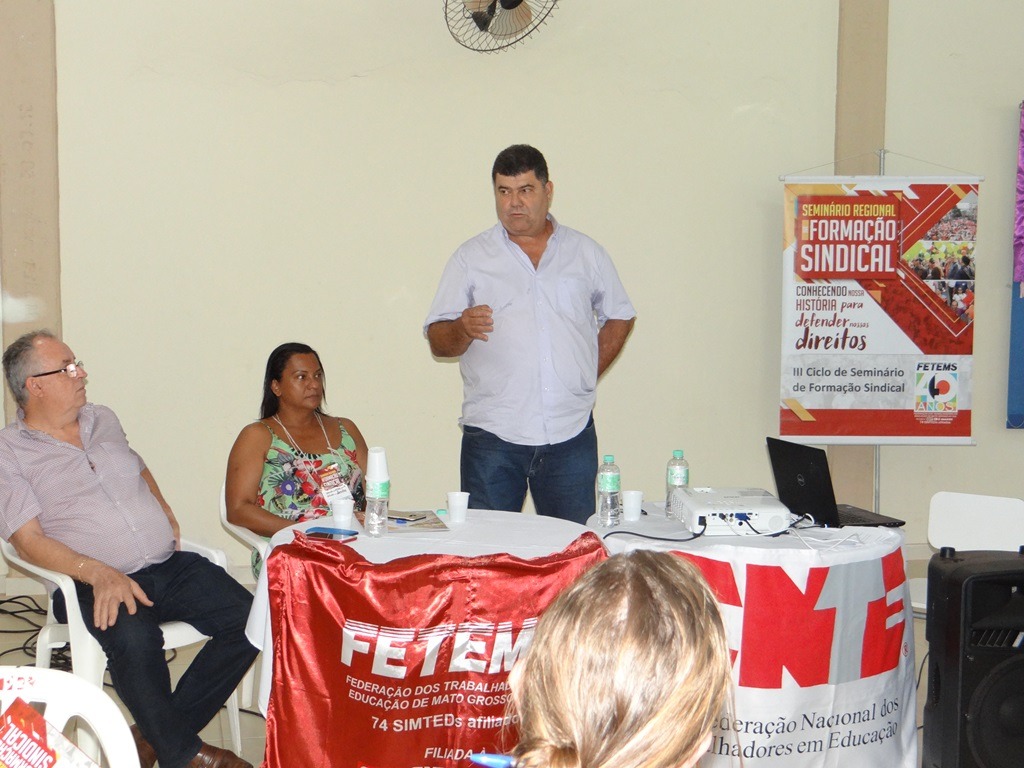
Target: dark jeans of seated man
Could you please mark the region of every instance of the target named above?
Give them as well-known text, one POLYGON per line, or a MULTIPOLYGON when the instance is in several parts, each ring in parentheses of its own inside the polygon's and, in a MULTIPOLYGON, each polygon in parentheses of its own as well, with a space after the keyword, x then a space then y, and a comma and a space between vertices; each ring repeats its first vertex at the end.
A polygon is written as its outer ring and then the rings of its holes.
POLYGON ((464 426, 461 450, 461 488, 470 493, 469 506, 478 509, 521 511, 528 487, 538 514, 560 518, 583 524, 595 511, 595 483, 598 464, 596 429, 592 415, 585 428, 575 437, 558 444, 529 446, 510 443, 487 431, 476 427, 464 426))
MULTIPOLYGON (((130 574, 154 604, 151 608, 137 602, 137 612, 132 616, 122 604, 115 623, 102 632, 93 623, 93 590, 91 585, 75 582, 84 621, 106 654, 114 688, 153 747, 162 768, 181 768, 187 765, 203 745, 197 734, 210 722, 233 692, 258 653, 245 637, 244 631, 253 596, 222 568, 194 552, 175 552, 168 560, 130 574), (159 623, 176 620, 185 621, 209 637, 172 692, 159 623)), ((61 592, 54 594, 54 614, 58 621, 66 622, 66 610, 61 592)))

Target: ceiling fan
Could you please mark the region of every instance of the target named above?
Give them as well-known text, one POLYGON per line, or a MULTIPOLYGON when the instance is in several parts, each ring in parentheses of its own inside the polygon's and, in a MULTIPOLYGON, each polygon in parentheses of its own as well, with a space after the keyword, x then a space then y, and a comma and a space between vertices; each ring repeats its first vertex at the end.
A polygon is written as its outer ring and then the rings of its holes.
POLYGON ((524 39, 543 23, 554 7, 557 0, 445 0, 445 9, 448 28, 454 39, 466 48, 481 52, 492 52, 510 47, 524 39))

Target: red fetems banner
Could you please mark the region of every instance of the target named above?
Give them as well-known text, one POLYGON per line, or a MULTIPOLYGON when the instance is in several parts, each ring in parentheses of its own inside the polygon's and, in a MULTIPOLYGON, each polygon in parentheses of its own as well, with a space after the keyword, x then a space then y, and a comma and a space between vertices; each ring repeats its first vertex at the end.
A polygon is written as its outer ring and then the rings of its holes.
POLYGON ((275 549, 267 564, 274 647, 274 676, 267 721, 265 768, 452 768, 469 766, 469 753, 501 751, 515 742, 515 724, 507 721, 508 671, 529 645, 539 615, 565 585, 608 555, 597 536, 587 532, 560 553, 528 560, 504 554, 472 557, 422 555, 374 565, 346 545, 302 537, 275 549))

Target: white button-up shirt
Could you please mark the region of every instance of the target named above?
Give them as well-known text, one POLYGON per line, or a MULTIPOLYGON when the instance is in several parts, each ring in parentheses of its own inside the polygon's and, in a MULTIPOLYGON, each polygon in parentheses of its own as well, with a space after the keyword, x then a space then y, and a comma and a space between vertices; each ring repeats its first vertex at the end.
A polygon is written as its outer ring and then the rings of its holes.
POLYGON ((462 244, 449 259, 423 329, 436 321, 455 320, 467 307, 485 304, 492 308, 494 328, 486 342, 474 340, 459 361, 465 389, 461 424, 482 428, 507 441, 522 445, 556 444, 576 436, 586 425, 596 399, 598 351, 596 335, 607 319, 631 320, 636 314, 606 250, 584 234, 560 225, 549 215, 554 228, 537 269, 500 224, 462 244))

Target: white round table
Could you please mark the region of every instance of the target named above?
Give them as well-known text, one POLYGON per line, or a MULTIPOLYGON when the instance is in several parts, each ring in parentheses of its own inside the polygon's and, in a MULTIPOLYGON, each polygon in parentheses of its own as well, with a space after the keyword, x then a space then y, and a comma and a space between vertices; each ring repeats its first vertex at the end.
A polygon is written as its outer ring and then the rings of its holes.
POLYGON ((732 768, 741 754, 747 768, 831 768, 835 766, 885 766, 889 768, 917 768, 916 710, 913 621, 903 555, 903 534, 899 529, 882 527, 804 528, 773 536, 704 536, 691 540, 692 534, 679 521, 666 518, 663 511, 651 509, 638 521, 601 529, 594 518, 587 522, 612 554, 639 549, 676 552, 696 563, 718 596, 734 660, 735 712, 717 722, 710 751, 700 762, 702 768, 732 768))
MULTIPOLYGON (((366 536, 356 518, 342 527, 360 531, 356 541, 347 544, 372 563, 387 563, 406 556, 428 554, 470 556, 505 553, 524 558, 542 557, 560 551, 589 529, 579 524, 551 517, 500 511, 469 509, 465 524, 450 525, 448 530, 418 530, 414 527, 401 532, 389 532, 377 539, 366 536)), ((266 567, 257 580, 254 599, 245 633, 253 645, 263 651, 260 675, 258 703, 261 712, 266 715, 273 674, 273 648, 266 567)), ((328 517, 300 523, 280 531, 271 538, 267 556, 276 546, 292 542, 296 532, 313 527, 330 527, 333 519, 328 517)))

